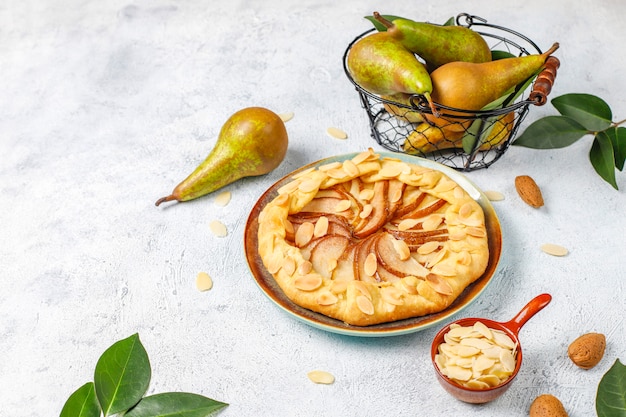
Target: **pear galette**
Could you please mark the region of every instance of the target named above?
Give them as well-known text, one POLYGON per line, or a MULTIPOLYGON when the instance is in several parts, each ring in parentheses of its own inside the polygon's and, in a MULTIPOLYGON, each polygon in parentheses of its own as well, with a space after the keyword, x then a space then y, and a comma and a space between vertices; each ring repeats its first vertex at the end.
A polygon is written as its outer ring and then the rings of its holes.
POLYGON ((308 169, 295 175, 292 181, 278 189, 278 195, 263 208, 258 219, 258 251, 264 265, 289 299, 300 306, 353 325, 362 326, 421 316, 444 310, 474 281, 485 271, 489 258, 486 226, 482 207, 459 185, 441 171, 378 155, 370 149, 349 159, 308 169))

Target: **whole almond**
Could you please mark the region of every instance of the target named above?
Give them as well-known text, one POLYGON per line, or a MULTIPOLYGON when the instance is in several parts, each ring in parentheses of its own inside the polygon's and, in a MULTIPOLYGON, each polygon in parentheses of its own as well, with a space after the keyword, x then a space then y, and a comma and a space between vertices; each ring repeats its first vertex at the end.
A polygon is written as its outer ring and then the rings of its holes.
POLYGON ((534 208, 538 208, 544 205, 544 202, 541 191, 536 183, 533 178, 527 175, 523 175, 515 177, 515 186, 518 193, 523 201, 534 208))
POLYGON ((531 417, 567 417, 568 415, 561 401, 556 397, 550 394, 542 394, 537 397, 530 406, 529 415, 531 417))
POLYGON ((588 369, 592 368, 598 364, 604 355, 606 344, 606 339, 604 335, 599 333, 588 333, 580 336, 569 345, 568 350, 568 355, 574 364, 583 369, 588 369))

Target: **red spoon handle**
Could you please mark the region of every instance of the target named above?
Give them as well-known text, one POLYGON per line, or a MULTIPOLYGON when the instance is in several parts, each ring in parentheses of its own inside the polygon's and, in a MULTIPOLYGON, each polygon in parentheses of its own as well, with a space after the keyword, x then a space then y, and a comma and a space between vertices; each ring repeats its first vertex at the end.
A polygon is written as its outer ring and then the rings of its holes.
POLYGON ((539 295, 534 298, 520 310, 521 311, 508 322, 503 324, 508 328, 517 335, 522 326, 531 318, 537 313, 549 304, 552 298, 550 294, 543 293, 539 295))

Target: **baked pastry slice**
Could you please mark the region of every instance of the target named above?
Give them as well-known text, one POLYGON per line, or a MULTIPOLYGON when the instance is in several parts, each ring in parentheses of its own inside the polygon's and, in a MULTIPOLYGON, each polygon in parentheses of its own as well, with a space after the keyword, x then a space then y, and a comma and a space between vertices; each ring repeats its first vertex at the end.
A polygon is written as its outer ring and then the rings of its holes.
POLYGON ((288 298, 298 305, 352 325, 364 326, 426 315, 444 310, 474 281, 482 275, 488 265, 489 253, 484 214, 482 208, 462 187, 440 171, 376 154, 370 149, 352 158, 309 169, 294 176, 292 181, 278 189, 278 195, 265 206, 258 217, 258 251, 264 265, 288 298))

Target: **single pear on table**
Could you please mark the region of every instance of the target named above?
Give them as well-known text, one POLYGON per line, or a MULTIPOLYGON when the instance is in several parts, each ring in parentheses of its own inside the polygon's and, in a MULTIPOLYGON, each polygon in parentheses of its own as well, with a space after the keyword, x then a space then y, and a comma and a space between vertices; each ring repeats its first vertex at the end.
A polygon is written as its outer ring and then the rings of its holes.
POLYGON ((479 63, 491 61, 492 57, 490 47, 482 36, 475 31, 463 26, 446 26, 400 18, 389 21, 377 12, 373 12, 374 18, 387 28, 388 33, 403 44, 407 49, 421 57, 425 61, 427 69, 431 71, 446 63, 458 61, 479 63))
POLYGON ((213 192, 242 178, 267 174, 278 166, 284 159, 288 146, 288 135, 283 121, 277 114, 265 108, 259 107, 249 107, 238 111, 231 116, 222 127, 215 146, 207 157, 188 177, 175 187, 171 194, 156 201, 156 206, 167 201, 188 201, 213 192))
POLYGON ((403 93, 411 95, 416 94, 424 96, 429 103, 431 103, 430 96, 432 89, 431 79, 425 67, 412 52, 407 49, 396 39, 387 32, 377 32, 359 39, 351 46, 346 63, 350 74, 356 83, 371 93, 383 96, 391 96, 399 93, 403 93))

